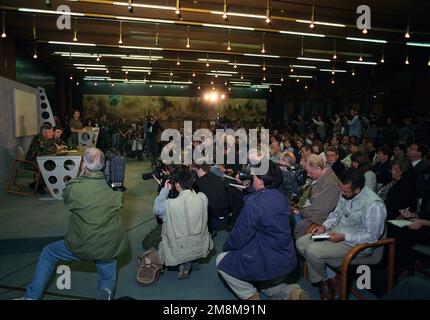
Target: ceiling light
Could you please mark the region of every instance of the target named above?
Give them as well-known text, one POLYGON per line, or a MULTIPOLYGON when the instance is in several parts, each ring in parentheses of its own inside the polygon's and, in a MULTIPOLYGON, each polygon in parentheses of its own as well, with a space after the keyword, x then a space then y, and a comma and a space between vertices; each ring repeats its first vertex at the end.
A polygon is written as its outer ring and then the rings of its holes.
POLYGON ((196 77, 196 75, 194 71, 193 70, 192 76, 195 77, 196 77))
POLYGON ((7 37, 6 33, 5 24, 5 17, 6 13, 4 11, 2 14, 2 31, 1 38, 5 38, 7 37))
POLYGON ((228 14, 227 16, 228 8, 228 1, 226 0, 224 0, 223 12, 223 16, 222 16, 226 21, 228 18, 228 14))
POLYGON ((68 12, 64 11, 49 10, 45 10, 29 8, 20 8, 17 10, 22 12, 37 13, 42 13, 60 15, 81 16, 85 16, 85 14, 81 13, 68 12))
MULTIPOLYGON (((236 13, 228 11, 227 16, 234 16, 250 18, 262 19, 266 19, 266 16, 264 15, 247 14, 245 13, 236 13)), ((219 15, 224 15, 224 12, 222 11, 212 11, 209 13, 219 15)))
POLYGON ((212 59, 204 58, 200 58, 198 59, 197 60, 197 61, 206 62, 206 61, 208 62, 223 63, 229 63, 229 60, 212 59))
POLYGON ((284 82, 284 77, 282 75, 280 81, 283 82, 284 82))
POLYGON ((130 13, 133 13, 133 9, 132 0, 128 0, 128 9, 130 13))
POLYGON ((96 46, 96 44, 90 43, 86 43, 72 42, 68 42, 52 41, 48 41, 49 44, 66 45, 70 45, 85 46, 96 46))
POLYGON ((176 2, 175 13, 179 16, 181 13, 180 8, 181 10, 180 0, 176 0, 176 2))
POLYGON ((353 41, 368 42, 377 43, 381 43, 385 44, 388 42, 385 40, 374 39, 364 38, 348 37, 345 38, 348 40, 353 41))
POLYGON ((348 72, 346 70, 338 69, 319 69, 319 71, 325 72, 340 73, 344 73, 348 72))
POLYGON ((73 31, 74 36, 73 37, 73 41, 76 42, 78 41, 77 34, 77 25, 76 27, 77 23, 77 18, 75 18, 74 29, 74 33, 73 31))
POLYGON ((172 77, 173 76, 173 72, 171 68, 170 76, 172 77))
POLYGON ((306 84, 305 87, 306 91, 308 88, 308 86, 306 84))
POLYGON ((222 28, 233 29, 249 31, 255 31, 255 28, 248 27, 244 27, 238 26, 229 25, 213 24, 203 23, 202 26, 205 27, 222 28))
POLYGON ((319 37, 322 38, 327 36, 323 34, 311 33, 298 32, 290 31, 279 31, 279 33, 284 34, 294 35, 303 36, 315 37, 319 37))
POLYGON ((310 26, 309 26, 312 31, 315 27, 314 20, 315 22, 315 5, 313 5, 312 8, 312 12, 311 17, 310 26))
POLYGON ((313 76, 297 75, 289 75, 290 78, 298 78, 309 79, 313 79, 313 76))
POLYGON ((337 49, 336 42, 336 38, 334 41, 334 49, 333 56, 333 60, 336 60, 337 58, 337 54, 336 53, 337 49))
POLYGON ((352 72, 352 76, 355 76, 355 69, 353 67, 352 72))
POLYGON ((299 57, 296 59, 300 60, 311 61, 326 62, 330 62, 330 60, 328 59, 313 58, 303 57, 299 57))
POLYGON ((430 59, 429 57, 428 66, 430 66, 430 59))
POLYGON ((244 79, 243 72, 241 75, 241 80, 243 80, 244 79))
POLYGON ((424 47, 430 47, 430 43, 423 43, 411 42, 407 42, 408 47, 409 46, 424 47))
POLYGON ((290 65, 290 67, 295 68, 311 69, 316 69, 316 66, 300 65, 290 65))
POLYGON ((186 42, 186 48, 190 48, 190 26, 188 26, 188 32, 186 42))
POLYGON ((118 44, 122 45, 123 44, 122 35, 122 21, 120 21, 120 31, 118 44))
POLYGON ((117 47, 120 47, 118 48, 129 49, 146 50, 156 50, 160 51, 164 50, 162 48, 154 47, 148 47, 132 46, 125 46, 121 45, 117 47))
POLYGON ((370 65, 377 65, 377 63, 376 62, 372 62, 356 61, 347 61, 348 64, 355 64, 370 65))
POLYGON ((410 64, 409 59, 409 58, 407 55, 405 62, 406 65, 409 65, 410 64))
POLYGON ((73 75, 70 75, 69 79, 72 80, 73 80, 73 75))
POLYGON ((231 31, 229 28, 228 33, 228 42, 227 51, 231 51, 232 50, 231 45, 231 31))
POLYGON ((365 27, 362 32, 364 33, 362 34, 367 34, 368 32, 367 28, 365 27))
MULTIPOLYGON (((344 24, 333 23, 317 21, 313 21, 314 25, 321 25, 328 26, 339 27, 346 28, 346 25, 344 24)), ((296 22, 300 23, 311 24, 311 22, 312 21, 308 20, 297 19, 296 22)))
POLYGON ((245 56, 259 57, 274 58, 279 58, 281 57, 276 55, 272 55, 256 54, 242 54, 245 56))
POLYGON ((265 45, 265 32, 263 32, 263 40, 261 52, 263 54, 267 53, 266 52, 265 45))
POLYGON ((260 65, 259 64, 255 64, 239 63, 229 63, 229 65, 233 65, 237 64, 235 65, 240 66, 255 67, 260 67, 260 65))
POLYGON ((271 21, 271 9, 270 0, 267 0, 266 5, 266 22, 268 25, 271 21))

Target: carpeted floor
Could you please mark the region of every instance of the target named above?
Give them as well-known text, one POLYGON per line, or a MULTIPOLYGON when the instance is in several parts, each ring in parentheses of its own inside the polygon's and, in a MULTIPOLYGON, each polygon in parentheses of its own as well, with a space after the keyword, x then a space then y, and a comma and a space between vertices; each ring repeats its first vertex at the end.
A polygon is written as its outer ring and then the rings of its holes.
MULTIPOLYGON (((132 160, 127 160, 125 204, 121 212, 125 228, 127 232, 130 244, 130 253, 119 260, 119 266, 116 298, 125 297, 149 300, 228 300, 237 298, 224 285, 218 276, 215 264, 215 256, 206 264, 202 264, 200 270, 191 273, 189 278, 185 280, 178 280, 176 271, 168 271, 163 274, 156 286, 146 288, 139 286, 135 279, 136 265, 136 258, 141 250, 141 240, 157 225, 152 212, 152 204, 156 194, 156 184, 153 180, 145 181, 141 179, 142 173, 150 171, 149 163, 132 160)), ((69 214, 61 201, 42 201, 36 196, 29 197, 13 195, 0 191, 0 210, 0 299, 11 299, 22 295, 27 284, 31 281, 40 251, 47 244, 62 238, 67 230, 69 214)), ((94 263, 84 262, 76 262, 70 264, 72 275, 70 290, 59 290, 56 286, 56 275, 53 276, 43 299, 94 299, 96 294, 97 276, 94 263)), ((319 299, 318 290, 302 279, 299 284, 310 293, 310 299, 319 299)), ((222 246, 227 236, 227 232, 219 232, 214 240, 217 253, 222 252, 222 246)))

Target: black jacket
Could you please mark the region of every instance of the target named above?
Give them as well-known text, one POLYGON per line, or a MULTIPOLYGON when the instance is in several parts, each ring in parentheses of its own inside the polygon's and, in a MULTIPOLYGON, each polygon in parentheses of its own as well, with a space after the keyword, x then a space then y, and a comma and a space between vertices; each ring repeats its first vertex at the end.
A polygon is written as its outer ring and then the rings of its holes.
POLYGON ((229 202, 226 191, 224 182, 222 178, 216 175, 211 172, 209 172, 196 180, 196 191, 202 192, 207 196, 208 200, 208 212, 209 218, 222 217, 226 217, 229 213, 229 202))
POLYGON ((341 175, 345 170, 346 169, 344 165, 341 163, 340 158, 332 165, 331 164, 331 168, 334 172, 339 179, 341 175))
POLYGON ((383 163, 377 162, 374 166, 372 171, 374 171, 376 175, 378 184, 386 185, 388 183, 392 180, 391 167, 390 163, 391 162, 387 161, 383 163))
POLYGON ((387 210, 387 219, 395 219, 400 215, 399 211, 408 208, 412 212, 416 212, 417 206, 417 202, 418 194, 412 172, 405 172, 400 180, 390 188, 385 202, 387 210))

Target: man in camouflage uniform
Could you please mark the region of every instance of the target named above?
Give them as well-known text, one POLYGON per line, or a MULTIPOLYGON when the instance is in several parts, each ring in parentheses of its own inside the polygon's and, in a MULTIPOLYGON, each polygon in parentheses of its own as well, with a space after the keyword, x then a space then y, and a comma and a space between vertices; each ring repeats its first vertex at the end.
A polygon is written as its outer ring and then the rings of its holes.
POLYGON ((26 160, 37 164, 37 157, 50 154, 53 154, 57 152, 57 148, 54 141, 53 136, 54 135, 52 125, 48 123, 41 126, 40 133, 41 134, 35 135, 30 145, 26 155, 26 160))
POLYGON ((78 144, 78 133, 83 131, 83 126, 80 120, 80 112, 76 110, 75 110, 72 117, 69 122, 69 126, 71 131, 71 144, 75 146, 79 145, 78 144))
POLYGON ((62 139, 63 130, 61 126, 57 125, 54 128, 53 138, 56 146, 58 150, 60 150, 64 151, 68 149, 66 144, 62 139))
MULTIPOLYGON (((26 160, 32 162, 37 165, 37 157, 40 156, 56 153, 58 151, 57 147, 53 138, 54 132, 53 134, 52 124, 46 123, 41 126, 40 133, 33 138, 26 155, 26 160)), ((38 192, 45 195, 45 184, 43 180, 38 183, 38 192)), ((36 181, 29 185, 30 189, 34 189, 36 185, 36 181)))

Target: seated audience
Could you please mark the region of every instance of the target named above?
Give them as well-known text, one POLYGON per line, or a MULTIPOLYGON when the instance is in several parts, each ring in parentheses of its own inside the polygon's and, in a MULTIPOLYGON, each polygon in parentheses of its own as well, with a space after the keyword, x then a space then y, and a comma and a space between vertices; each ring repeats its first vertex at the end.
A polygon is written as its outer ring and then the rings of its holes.
POLYGON ((341 162, 338 151, 339 150, 335 147, 329 147, 325 153, 327 161, 327 165, 331 168, 338 178, 345 170, 345 167, 341 162))
POLYGON ((407 210, 402 210, 399 219, 408 219, 413 223, 406 227, 401 228, 391 224, 388 224, 388 236, 396 239, 396 273, 399 278, 412 275, 414 271, 415 254, 411 247, 419 243, 430 246, 430 207, 428 204, 427 208, 418 214, 413 211, 407 210))
POLYGON ((335 208, 340 195, 338 187, 339 180, 331 168, 327 168, 324 161, 318 155, 310 155, 307 160, 306 167, 307 174, 311 182, 306 186, 304 188, 303 194, 300 200, 298 212, 294 212, 295 214, 299 214, 302 220, 297 224, 294 231, 294 235, 296 239, 306 234, 308 227, 313 224, 320 224, 325 221, 330 212, 335 208))
POLYGON ((278 166, 270 161, 268 174, 261 176, 253 176, 253 186, 256 191, 252 194, 246 197, 244 206, 234 227, 230 233, 223 247, 224 252, 217 256, 217 264, 219 273, 236 295, 243 300, 259 300, 258 287, 264 294, 276 299, 306 299, 306 293, 296 285, 288 285, 284 283, 288 276, 297 266, 297 259, 289 222, 290 208, 286 199, 277 189, 280 183, 281 172, 278 166))
MULTIPOLYGON (((364 243, 372 243, 378 241, 383 234, 384 230, 386 215, 386 209, 384 204, 378 195, 365 186, 365 177, 358 169, 350 168, 345 171, 341 176, 339 185, 341 196, 336 207, 322 224, 313 228, 312 233, 304 236, 296 241, 296 246, 298 251, 304 258, 308 265, 310 281, 319 285, 321 299, 325 300, 329 300, 335 297, 336 282, 335 277, 328 277, 327 270, 328 266, 336 268, 340 266, 345 256, 354 245, 364 243), (310 236, 322 234, 328 232, 330 238, 326 241, 315 241, 310 236)), ((366 250, 359 255, 368 255, 370 251, 366 250)))
POLYGON ((197 268, 194 263, 199 259, 207 257, 214 245, 208 230, 208 199, 205 194, 201 192, 197 193, 191 189, 194 183, 194 175, 187 171, 182 170, 177 172, 171 181, 167 180, 163 188, 155 200, 153 207, 154 214, 162 219, 163 223, 158 253, 162 264, 168 267, 179 266, 179 271, 178 278, 182 280, 188 277, 193 267, 197 268), (179 194, 175 199, 168 199, 169 191, 174 187, 179 194))
POLYGON ((310 145, 306 144, 300 148, 300 152, 301 158, 300 164, 305 170, 307 158, 312 154, 312 148, 310 145))
POLYGON ((376 174, 372 171, 371 170, 371 163, 367 154, 361 151, 357 151, 359 152, 354 153, 351 158, 352 162, 352 168, 358 169, 360 171, 364 174, 365 178, 365 185, 371 189, 372 191, 376 192, 377 187, 376 174))
POLYGON ((341 159, 342 165, 343 163, 346 168, 350 168, 351 166, 352 161, 351 160, 352 154, 357 153, 355 152, 359 151, 359 147, 358 143, 352 142, 349 145, 349 152, 347 156, 342 160, 341 159))
POLYGON ((277 142, 276 140, 272 142, 270 146, 270 160, 276 162, 278 162, 281 154, 281 150, 278 140, 277 142))
POLYGON ((296 166, 296 158, 292 152, 283 152, 280 158, 279 163, 283 178, 279 190, 284 193, 288 200, 290 200, 295 197, 300 195, 300 190, 302 178, 303 174, 299 166, 296 166))
POLYGON ((388 219, 395 219, 400 215, 400 210, 409 209, 415 212, 417 205, 417 201, 418 195, 413 177, 410 168, 410 163, 408 159, 404 158, 393 163, 391 169, 392 180, 386 185, 380 189, 378 193, 383 201, 385 202, 387 209, 387 215, 388 219))
POLYGON ((407 151, 407 155, 412 164, 413 170, 412 168, 413 177, 416 182, 416 186, 419 193, 420 199, 424 194, 424 179, 423 172, 429 164, 426 162, 425 158, 428 153, 428 149, 426 145, 420 144, 413 144, 408 147, 407 151))
POLYGON ((391 148, 387 146, 383 146, 378 149, 377 156, 377 160, 378 160, 374 166, 373 165, 373 170, 376 174, 377 180, 378 185, 383 186, 390 182, 392 178, 391 177, 390 167, 391 152, 391 148))
POLYGON ((393 149, 393 155, 391 160, 393 161, 401 158, 405 158, 407 155, 407 148, 405 145, 399 144, 397 145, 395 145, 393 149))

